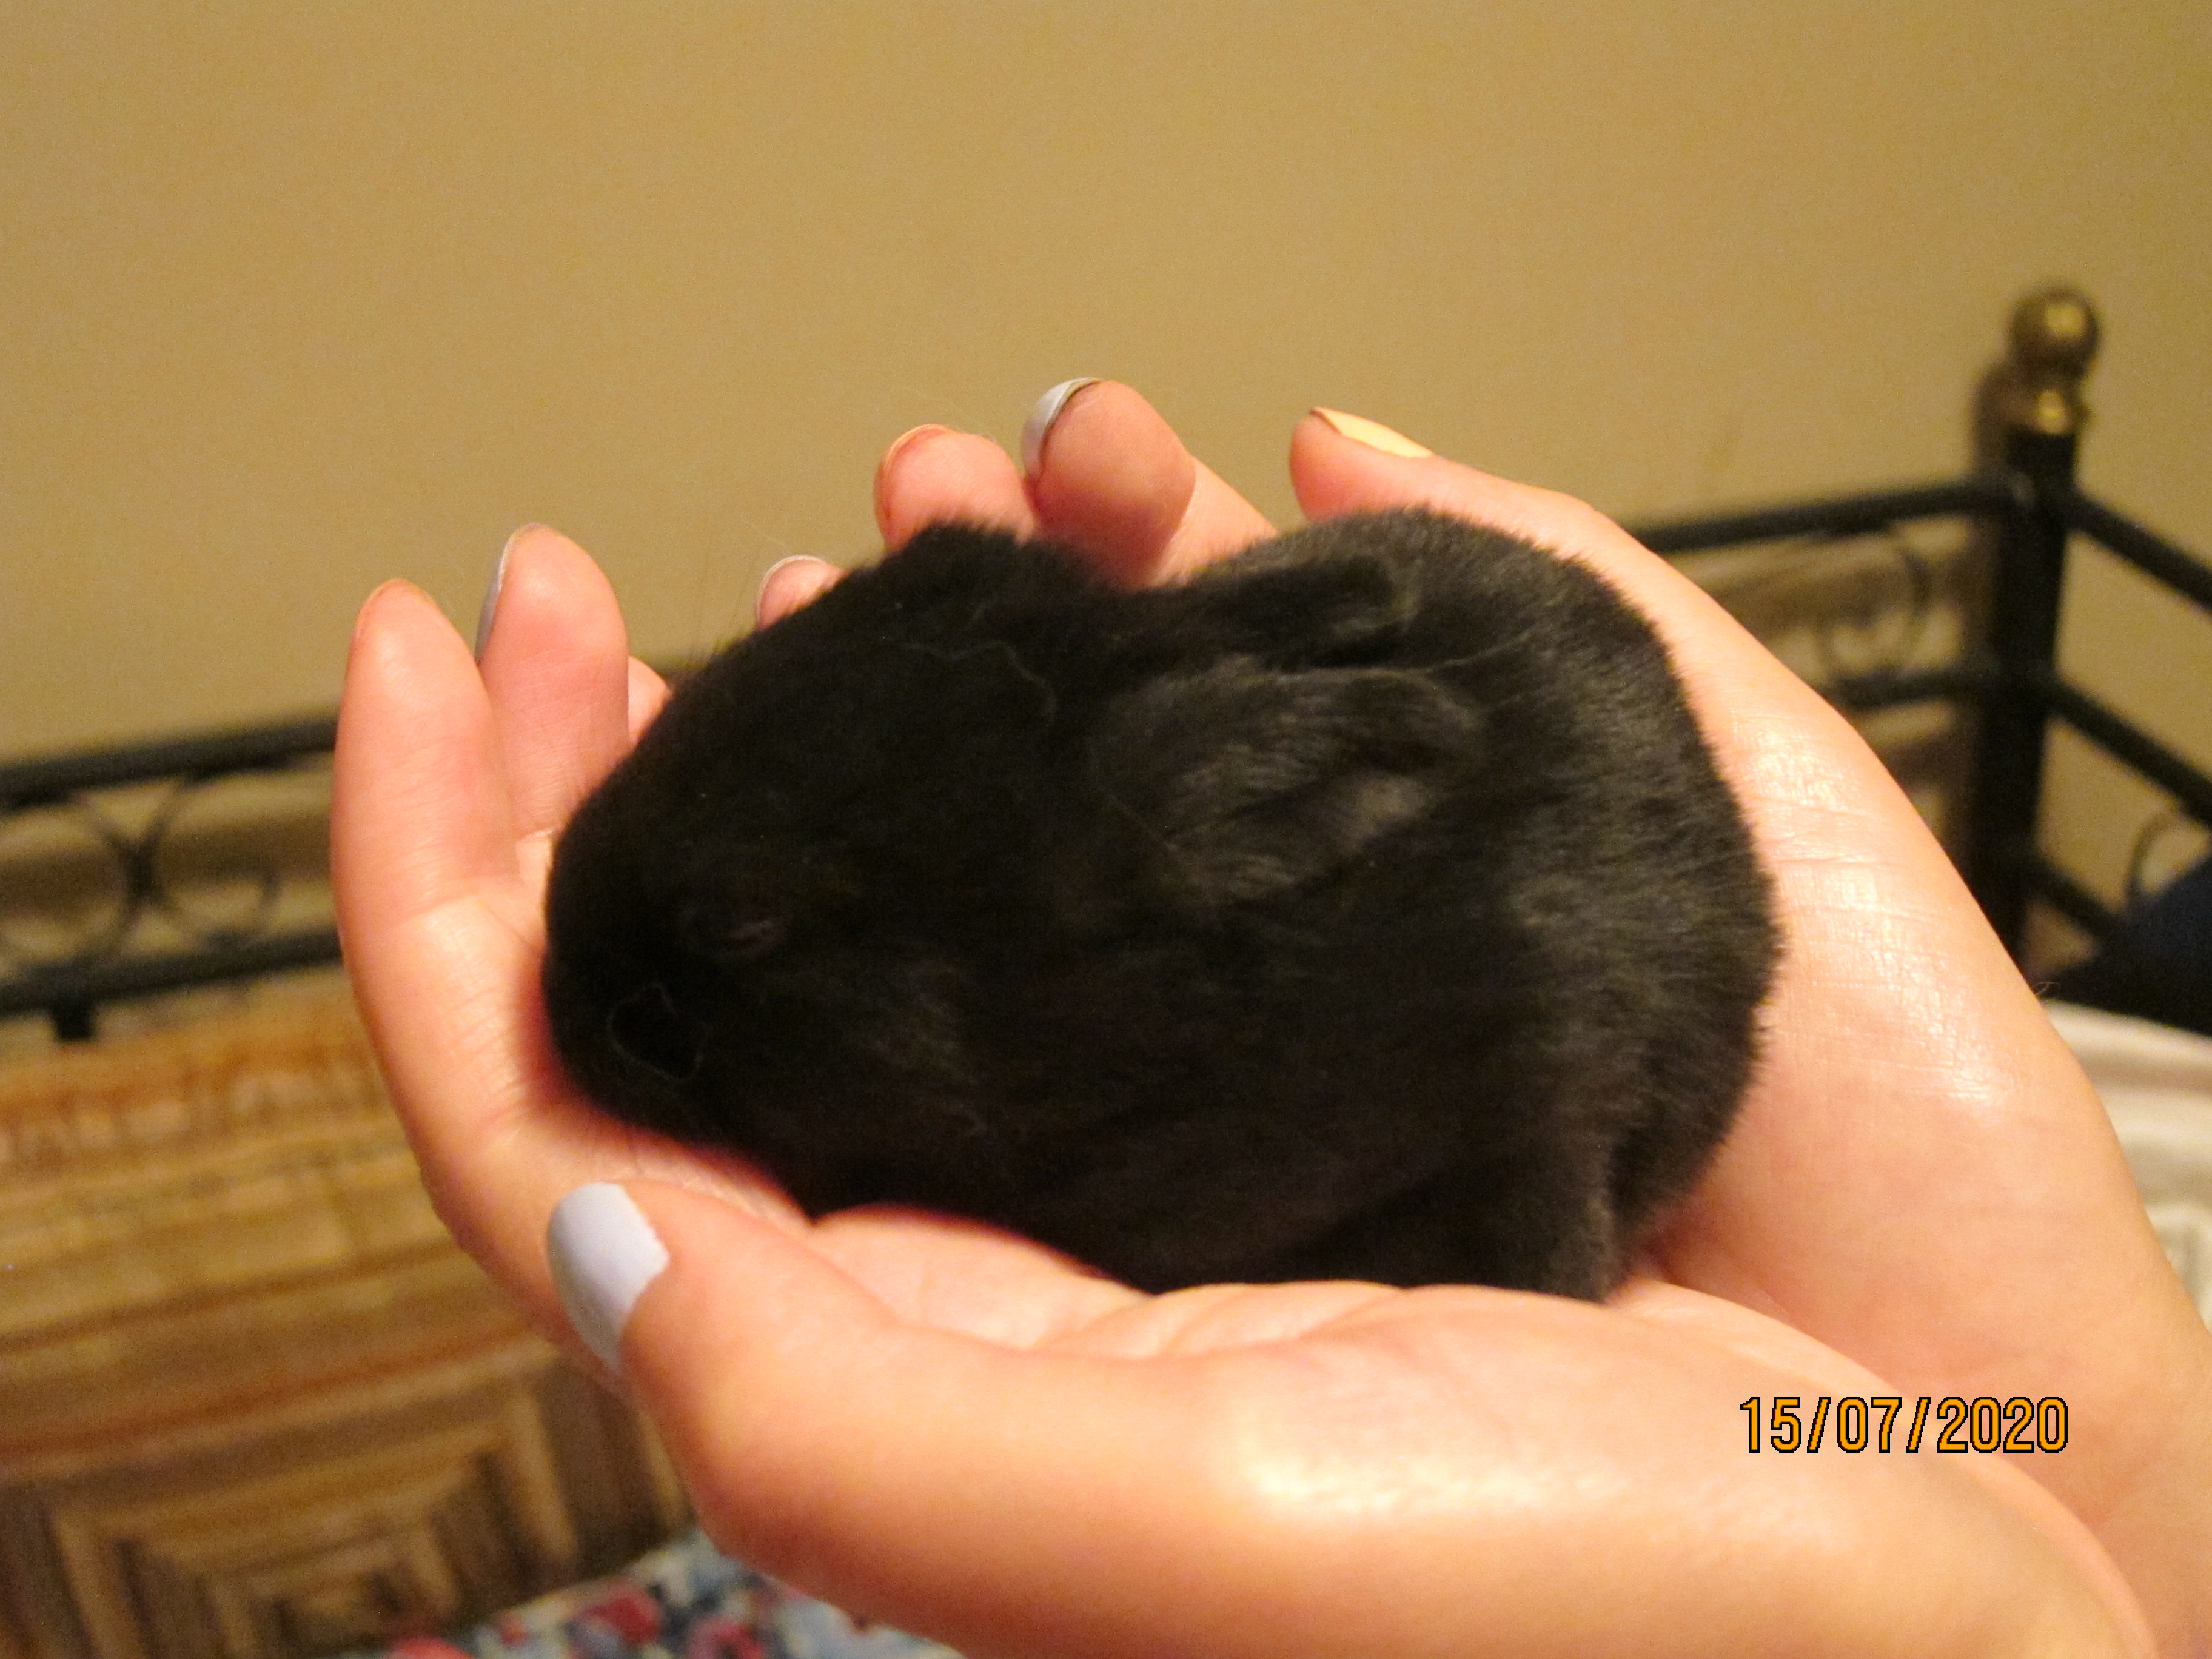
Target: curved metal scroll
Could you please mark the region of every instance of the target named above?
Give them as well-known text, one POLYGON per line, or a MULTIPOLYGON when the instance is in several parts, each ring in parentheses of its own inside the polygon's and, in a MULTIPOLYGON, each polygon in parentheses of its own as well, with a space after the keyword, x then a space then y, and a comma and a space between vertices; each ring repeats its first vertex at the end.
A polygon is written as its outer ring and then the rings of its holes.
POLYGON ((0 1017, 44 1011, 64 1037, 88 1036, 96 1005, 118 997, 336 959, 337 950, 327 880, 328 720, 133 750, 112 750, 0 769, 0 1017))

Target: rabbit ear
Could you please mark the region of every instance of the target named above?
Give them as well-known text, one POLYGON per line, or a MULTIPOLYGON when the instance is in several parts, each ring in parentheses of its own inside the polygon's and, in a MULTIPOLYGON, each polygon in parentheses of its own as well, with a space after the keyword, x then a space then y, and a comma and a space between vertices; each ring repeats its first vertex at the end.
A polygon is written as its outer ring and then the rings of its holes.
POLYGON ((1180 918, 1200 920, 1322 879, 1371 851, 1386 836, 1424 815, 1478 757, 1480 712, 1428 673, 1395 669, 1271 670, 1247 659, 1232 659, 1190 673, 1161 678, 1109 704, 1095 731, 1089 757, 1093 782, 1107 799, 1109 830, 1138 891, 1180 918))
POLYGON ((1278 666, 1348 665, 1384 655, 1396 646, 1419 609, 1418 569, 1365 544, 1340 547, 1347 533, 1334 523, 1304 530, 1200 574, 1180 592, 1186 604, 1211 620, 1236 645, 1278 666))

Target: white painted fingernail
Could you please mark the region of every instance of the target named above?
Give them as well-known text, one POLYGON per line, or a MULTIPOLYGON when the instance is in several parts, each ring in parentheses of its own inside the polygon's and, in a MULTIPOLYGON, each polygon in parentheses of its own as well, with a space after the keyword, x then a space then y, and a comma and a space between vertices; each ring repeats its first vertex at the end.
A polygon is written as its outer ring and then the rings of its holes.
POLYGON ((508 557, 514 545, 524 535, 545 527, 532 522, 520 527, 510 535, 503 545, 480 609, 473 648, 474 657, 481 662, 492 632, 508 557))
POLYGON ((668 1251, 623 1188, 612 1183, 593 1183, 573 1190, 557 1205, 548 1228, 547 1244, 554 1279, 573 1327, 594 1354, 619 1375, 622 1334, 639 1296, 670 1263, 668 1251))
POLYGON ((1035 477, 1040 469, 1044 445, 1051 429, 1073 396, 1084 388, 1098 383, 1097 377, 1080 377, 1064 381, 1048 390, 1037 402, 1025 422, 1021 438, 1023 467, 1025 477, 1035 477))
POLYGON ((757 586, 755 597, 755 608, 757 614, 761 600, 766 596, 771 583, 777 574, 787 567, 805 562, 821 562, 811 555, 794 554, 779 558, 764 571, 757 586))
POLYGON ((754 611, 756 626, 765 626, 811 603, 836 581, 842 573, 827 562, 807 555, 793 555, 776 561, 763 574, 755 594, 754 611), (775 599, 775 577, 787 567, 813 567, 817 573, 811 583, 801 586, 795 596, 786 595, 770 615, 769 606, 775 599))

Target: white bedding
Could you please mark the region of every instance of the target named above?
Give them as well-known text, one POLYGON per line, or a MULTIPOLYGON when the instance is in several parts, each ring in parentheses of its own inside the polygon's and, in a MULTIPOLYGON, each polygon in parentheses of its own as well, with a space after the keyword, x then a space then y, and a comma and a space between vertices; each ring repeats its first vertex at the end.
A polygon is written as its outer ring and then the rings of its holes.
POLYGON ((2212 1322, 2212 1039, 2154 1023, 2058 1002, 2045 1006, 2060 1034, 2082 1063, 2110 1115, 2157 1234, 2201 1312, 2212 1322))

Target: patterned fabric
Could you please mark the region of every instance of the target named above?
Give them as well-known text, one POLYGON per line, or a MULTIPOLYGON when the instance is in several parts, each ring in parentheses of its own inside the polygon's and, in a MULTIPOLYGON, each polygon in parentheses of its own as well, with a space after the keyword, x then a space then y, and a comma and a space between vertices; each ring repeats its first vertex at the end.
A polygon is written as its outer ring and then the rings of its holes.
POLYGON ((406 1641, 374 1655, 361 1650, 343 1659, 958 1659, 947 1648, 884 1627, 858 1624, 829 1605, 805 1597, 718 1553, 696 1529, 614 1577, 554 1592, 464 1633, 406 1641))

